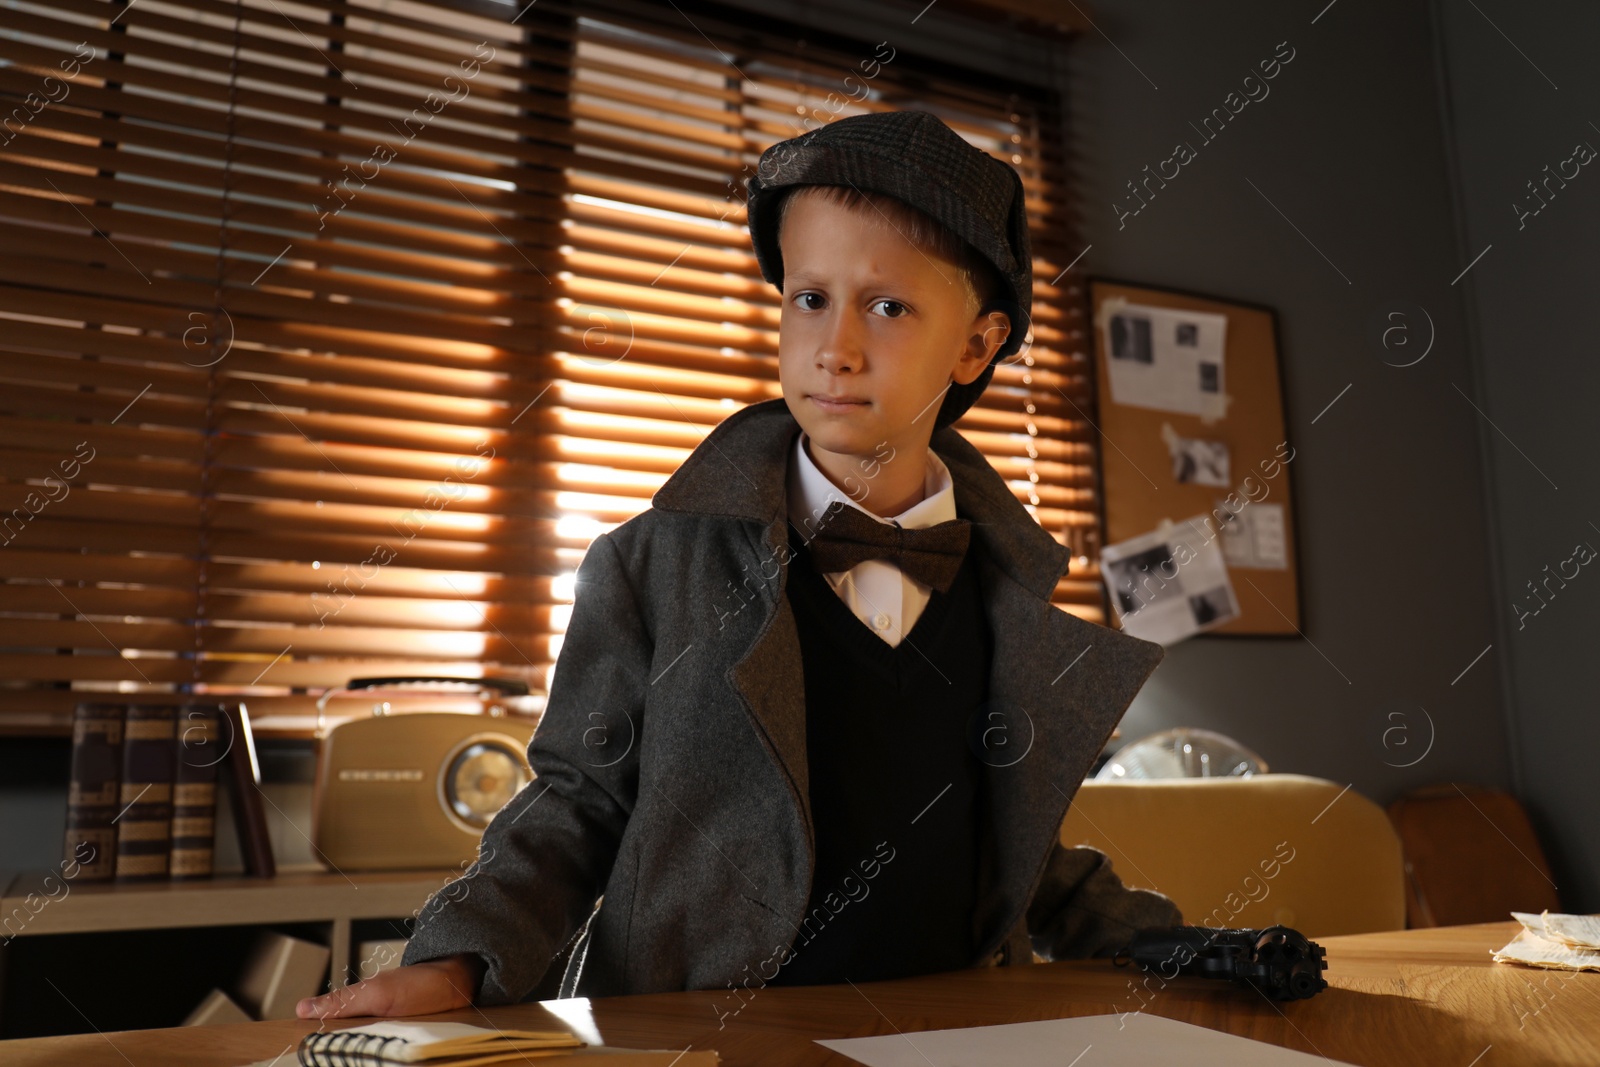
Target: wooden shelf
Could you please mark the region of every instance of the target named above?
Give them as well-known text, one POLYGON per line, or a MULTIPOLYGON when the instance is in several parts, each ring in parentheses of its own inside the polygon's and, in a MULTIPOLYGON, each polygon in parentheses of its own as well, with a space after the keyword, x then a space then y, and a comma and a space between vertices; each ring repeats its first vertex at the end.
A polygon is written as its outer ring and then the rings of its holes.
POLYGON ((352 957, 351 922, 356 920, 412 917, 433 893, 461 871, 450 868, 341 874, 327 871, 283 872, 269 879, 227 875, 203 880, 132 883, 70 881, 51 871, 0 872, 0 920, 5 937, 134 930, 289 923, 328 923, 333 989, 345 985, 352 957))

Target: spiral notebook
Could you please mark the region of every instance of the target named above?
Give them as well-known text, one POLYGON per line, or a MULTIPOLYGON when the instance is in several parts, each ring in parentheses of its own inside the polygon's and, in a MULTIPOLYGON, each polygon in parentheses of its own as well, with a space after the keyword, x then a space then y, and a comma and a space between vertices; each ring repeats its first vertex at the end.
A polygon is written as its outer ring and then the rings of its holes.
POLYGON ((458 1023, 431 1023, 383 1021, 357 1027, 306 1035, 297 1046, 300 1061, 310 1067, 335 1067, 354 1062, 395 1063, 442 1062, 458 1067, 516 1059, 531 1051, 572 1049, 584 1045, 580 1039, 566 1031, 499 1030, 458 1023))
POLYGON ((356 1027, 307 1034, 297 1045, 270 1059, 246 1067, 385 1067, 389 1065, 423 1063, 431 1067, 479 1067, 483 1065, 537 1060, 541 1067, 709 1067, 717 1067, 720 1061, 715 1051, 642 1050, 589 1046, 571 1033, 558 1030, 536 1031, 480 1027, 461 1023, 384 1020, 356 1027))

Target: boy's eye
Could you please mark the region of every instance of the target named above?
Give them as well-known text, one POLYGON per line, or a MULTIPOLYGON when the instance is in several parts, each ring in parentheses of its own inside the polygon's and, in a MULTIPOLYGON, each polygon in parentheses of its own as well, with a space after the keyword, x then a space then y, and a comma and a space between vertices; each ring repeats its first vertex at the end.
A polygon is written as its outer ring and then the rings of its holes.
MULTIPOLYGON (((872 307, 886 307, 892 310, 885 312, 886 317, 893 318, 903 317, 908 311, 905 305, 897 301, 885 298, 875 302, 872 307)), ((802 310, 819 310, 819 305, 812 305, 804 302, 809 300, 824 301, 824 297, 820 293, 810 292, 803 292, 796 295, 793 299, 802 310)))

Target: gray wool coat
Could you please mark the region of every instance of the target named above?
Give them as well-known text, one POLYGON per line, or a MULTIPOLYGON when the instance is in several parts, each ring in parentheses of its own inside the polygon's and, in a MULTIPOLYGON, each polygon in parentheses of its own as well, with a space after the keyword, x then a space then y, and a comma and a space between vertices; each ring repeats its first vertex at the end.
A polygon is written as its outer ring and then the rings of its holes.
MULTIPOLYGON (((871 888, 866 856, 861 880, 806 916, 814 862, 802 667, 795 619, 784 591, 788 562, 786 472, 798 425, 781 397, 738 410, 715 427, 653 497, 652 508, 596 538, 579 567, 573 612, 528 757, 537 778, 510 800, 485 829, 474 864, 435 893, 419 913, 402 964, 472 951, 488 962, 477 1003, 496 1006, 552 993, 556 958, 564 957, 559 996, 603 996, 693 989, 758 988, 831 917, 871 888)), ((1182 917, 1167 896, 1124 886, 1101 851, 1058 843, 1064 812, 1120 717, 1163 657, 1162 646, 1082 620, 1049 602, 1070 553, 1034 520, 982 455, 951 426, 929 442, 951 471, 958 514, 972 520, 993 650, 988 702, 974 728, 982 753, 983 836, 979 894, 972 919, 977 966, 1110 955, 1136 927, 1178 924, 1182 917)))

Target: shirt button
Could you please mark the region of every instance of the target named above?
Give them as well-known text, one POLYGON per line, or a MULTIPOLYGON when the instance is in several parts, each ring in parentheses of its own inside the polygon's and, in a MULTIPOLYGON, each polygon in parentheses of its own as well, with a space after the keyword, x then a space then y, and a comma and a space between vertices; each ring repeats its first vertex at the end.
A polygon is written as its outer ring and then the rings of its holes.
POLYGON ((874 617, 873 622, 876 628, 881 630, 889 627, 891 620, 887 614, 880 612, 874 617))

